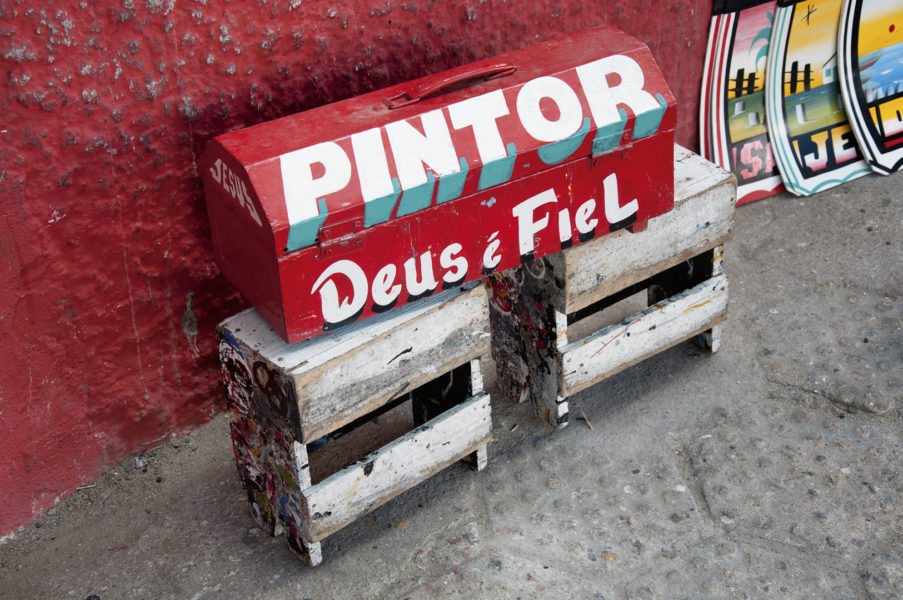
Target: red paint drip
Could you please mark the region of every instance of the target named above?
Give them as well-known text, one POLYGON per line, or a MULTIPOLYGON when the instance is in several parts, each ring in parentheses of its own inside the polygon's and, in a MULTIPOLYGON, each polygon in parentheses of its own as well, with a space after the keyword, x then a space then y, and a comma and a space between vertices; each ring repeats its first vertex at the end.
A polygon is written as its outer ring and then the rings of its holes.
POLYGON ((895 31, 895 24, 891 24, 889 27, 889 32, 892 33, 895 31))

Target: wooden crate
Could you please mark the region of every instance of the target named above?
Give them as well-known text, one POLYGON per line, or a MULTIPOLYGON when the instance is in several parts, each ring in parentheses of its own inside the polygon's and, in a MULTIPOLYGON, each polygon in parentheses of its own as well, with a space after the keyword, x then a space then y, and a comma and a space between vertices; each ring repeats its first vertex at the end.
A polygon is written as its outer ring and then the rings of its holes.
POLYGON ((481 364, 490 347, 488 304, 484 285, 471 284, 347 327, 332 334, 292 344, 285 343, 253 308, 222 322, 218 328, 220 356, 232 413, 232 438, 239 474, 247 491, 251 509, 259 525, 274 535, 285 532, 291 548, 312 566, 322 561, 319 541, 454 462, 474 453, 478 470, 485 467, 491 432, 490 396, 483 391, 481 364))
POLYGON ((650 220, 644 231, 620 231, 526 263, 491 278, 492 354, 498 369, 498 386, 503 395, 518 402, 532 399, 542 417, 556 426, 567 425, 569 396, 629 366, 675 344, 702 334, 701 343, 714 352, 720 343, 720 324, 727 316, 728 283, 722 269, 722 246, 731 236, 737 184, 733 175, 683 148, 675 147, 675 207, 672 211, 650 220), (643 304, 611 321, 599 323, 600 312, 641 294, 643 304))

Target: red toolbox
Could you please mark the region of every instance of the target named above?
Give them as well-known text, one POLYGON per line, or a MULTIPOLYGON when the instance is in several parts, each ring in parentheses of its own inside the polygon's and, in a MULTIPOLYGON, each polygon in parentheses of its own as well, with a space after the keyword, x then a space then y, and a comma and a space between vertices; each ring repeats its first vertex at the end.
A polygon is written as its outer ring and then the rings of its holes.
POLYGON ((217 137, 202 154, 201 165, 216 258, 224 273, 284 339, 295 342, 517 264, 625 227, 642 228, 647 220, 673 208, 673 131, 676 119, 675 100, 646 45, 608 26, 598 28, 217 137))

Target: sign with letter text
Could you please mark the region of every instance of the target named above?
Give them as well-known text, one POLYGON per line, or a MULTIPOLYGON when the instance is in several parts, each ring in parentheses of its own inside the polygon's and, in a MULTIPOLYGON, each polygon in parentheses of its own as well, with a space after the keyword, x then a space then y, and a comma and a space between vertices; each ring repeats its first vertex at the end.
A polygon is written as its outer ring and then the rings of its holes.
POLYGON ((221 136, 210 143, 200 160, 215 251, 223 272, 287 342, 302 340, 526 261, 617 230, 643 227, 646 221, 673 208, 673 133, 676 117, 675 101, 646 46, 611 27, 602 27, 221 136))

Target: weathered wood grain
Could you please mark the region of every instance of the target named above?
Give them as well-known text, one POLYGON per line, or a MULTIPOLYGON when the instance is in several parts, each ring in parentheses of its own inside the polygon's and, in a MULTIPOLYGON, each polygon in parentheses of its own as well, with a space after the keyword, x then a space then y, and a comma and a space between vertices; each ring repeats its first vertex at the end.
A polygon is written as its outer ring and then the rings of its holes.
POLYGON ((560 348, 560 396, 568 397, 591 385, 675 344, 688 339, 708 329, 727 317, 728 285, 726 276, 719 275, 633 315, 620 323, 606 327, 591 335, 560 348))
POLYGON ((736 194, 736 181, 733 175, 683 148, 675 145, 675 205, 672 211, 649 220, 647 228, 637 234, 624 230, 573 247, 546 258, 557 273, 563 274, 562 290, 552 298, 555 308, 563 313, 570 314, 696 255, 724 243, 731 235, 736 194))
MULTIPOLYGON (((723 324, 717 324, 710 329, 696 336, 695 343, 703 350, 709 353, 714 353, 718 351, 721 345, 723 324)), ((723 246, 718 246, 713 249, 712 260, 712 276, 723 275, 723 246)))
MULTIPOLYGON (((676 145, 674 151, 675 187, 675 210, 650 220, 645 230, 632 233, 626 230, 598 238, 495 275, 489 280, 492 327, 492 354, 497 366, 497 382, 501 396, 513 401, 531 399, 541 418, 560 428, 568 423, 568 396, 590 383, 582 382, 576 388, 564 380, 560 352, 565 348, 577 348, 583 342, 568 330, 568 319, 583 319, 576 314, 602 301, 614 301, 620 293, 650 281, 649 292, 660 282, 660 277, 671 268, 691 260, 699 267, 700 256, 712 251, 711 276, 721 275, 721 246, 731 235, 736 196, 736 179, 732 174, 676 145)), ((673 325, 675 329, 684 328, 681 340, 701 332, 699 342, 716 350, 720 342, 721 315, 703 324, 686 318, 673 325)), ((677 342, 667 337, 650 336, 648 356, 677 342)), ((700 278, 682 283, 679 276, 666 295, 674 295, 698 282, 700 278)), ((641 358, 625 357, 618 370, 636 362, 641 358)), ((600 369, 614 373, 612 363, 600 369)), ((593 375, 593 383, 603 378, 593 375)))
POLYGON ((322 539, 449 465, 486 445, 491 439, 490 395, 481 393, 447 411, 360 461, 302 492, 304 500, 302 509, 304 525, 302 534, 306 542, 315 542, 322 539))
POLYGON ((484 390, 483 369, 481 356, 470 360, 470 394, 475 395, 480 393, 484 390))
POLYGON ((220 325, 261 357, 291 377, 300 412, 300 429, 303 441, 310 442, 368 413, 401 394, 489 351, 490 341, 488 309, 484 285, 478 284, 452 290, 340 330, 331 335, 287 345, 254 310, 245 311, 220 325))
POLYGON ((231 432, 239 471, 248 493, 252 511, 262 526, 275 533, 284 532, 293 552, 313 567, 322 561, 321 539, 457 460, 472 457, 478 470, 486 467, 491 433, 489 395, 483 392, 482 357, 489 352, 488 298, 483 284, 469 284, 325 336, 290 345, 282 341, 253 309, 224 321, 218 328, 220 354, 230 406, 237 417, 231 432), (463 401, 413 431, 413 414, 407 415, 411 423, 399 430, 395 411, 411 413, 414 402, 433 393, 436 381, 450 381, 442 395, 445 402, 463 401), (343 469, 349 459, 341 453, 352 443, 352 457, 359 457, 369 450, 360 447, 361 440, 376 450, 361 461, 343 469), (307 446, 325 434, 332 433, 350 422, 354 426, 323 445, 307 446), (453 370, 461 366, 469 375, 463 385, 452 388, 453 370), (390 423, 378 423, 373 417, 385 406, 390 423), (398 397, 407 400, 390 408, 384 405, 398 397), (349 482, 348 477, 360 475, 362 481, 349 482))

